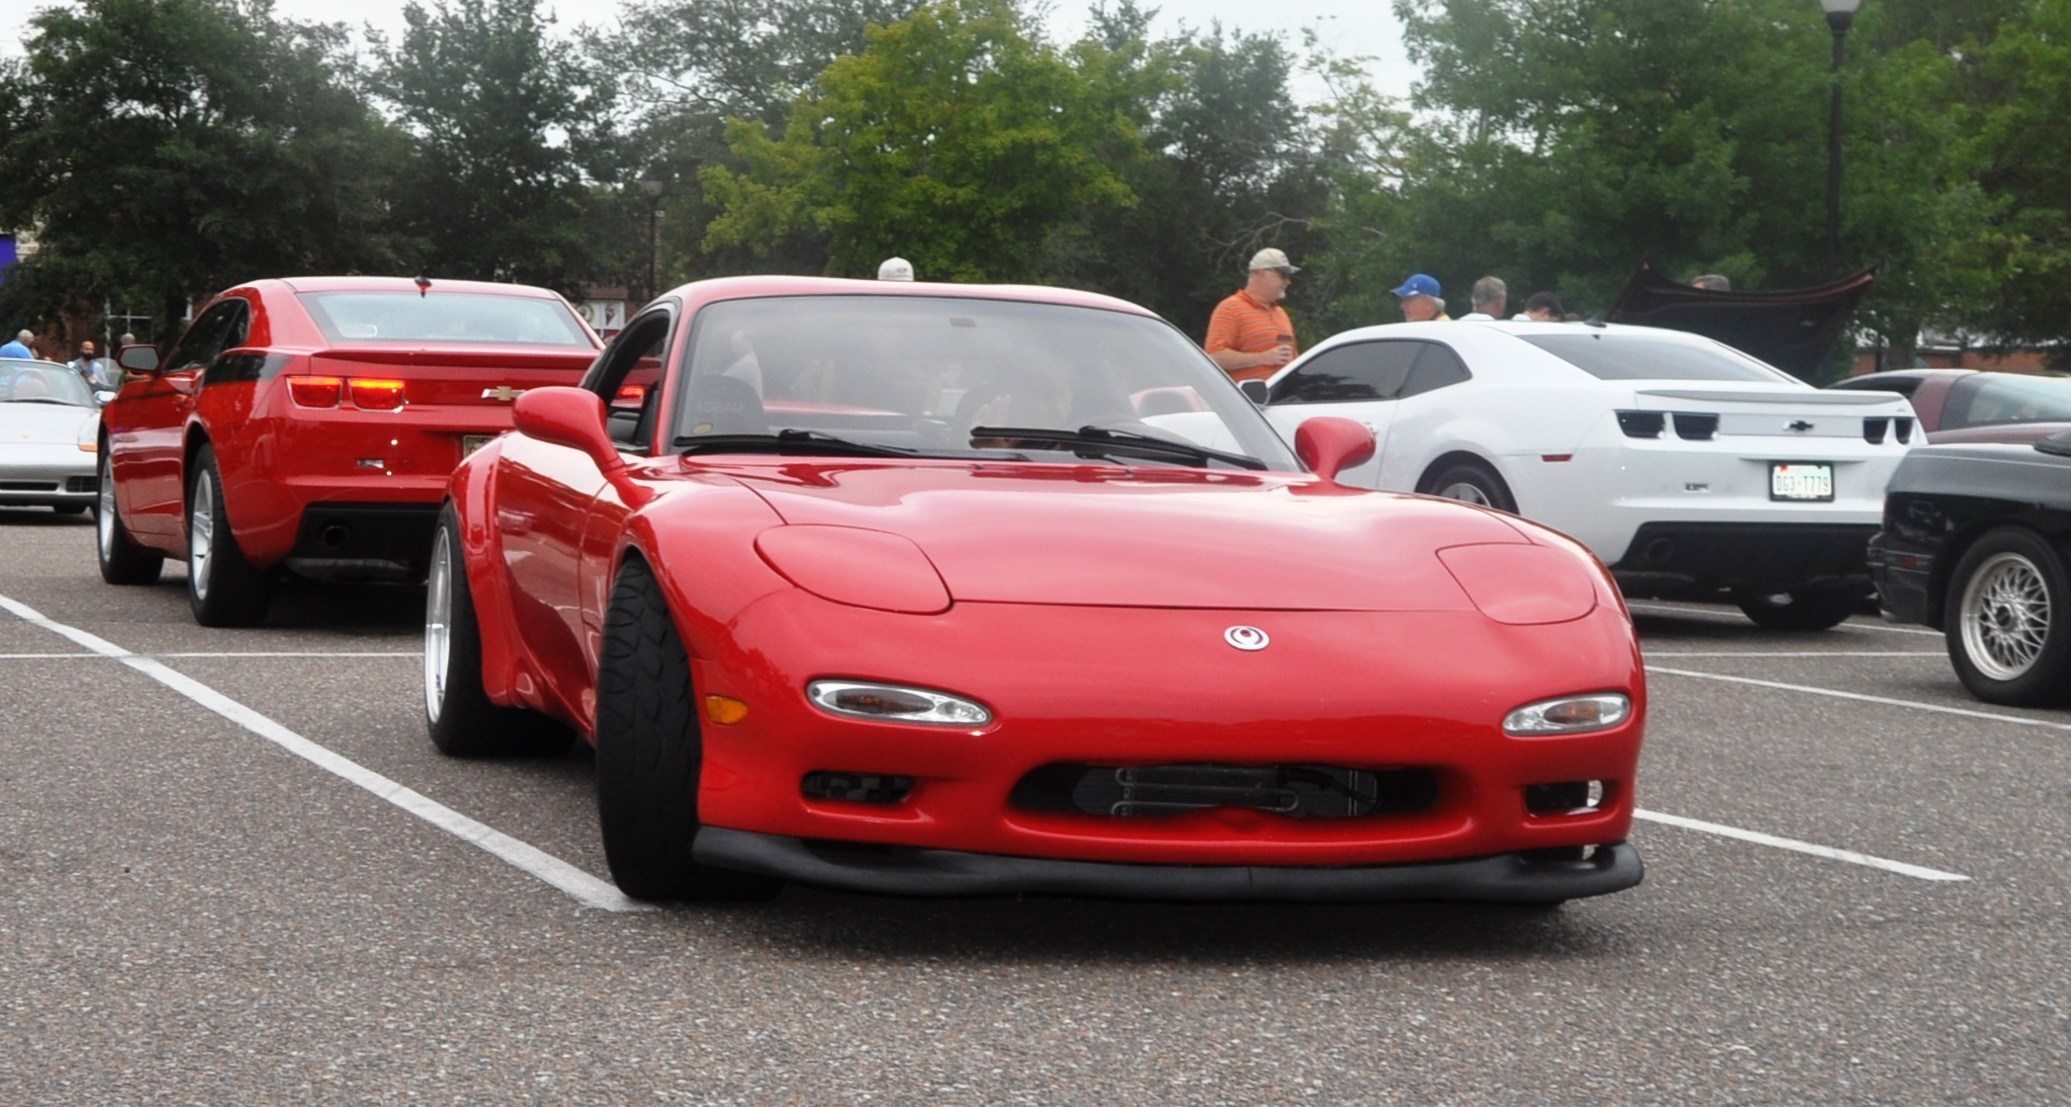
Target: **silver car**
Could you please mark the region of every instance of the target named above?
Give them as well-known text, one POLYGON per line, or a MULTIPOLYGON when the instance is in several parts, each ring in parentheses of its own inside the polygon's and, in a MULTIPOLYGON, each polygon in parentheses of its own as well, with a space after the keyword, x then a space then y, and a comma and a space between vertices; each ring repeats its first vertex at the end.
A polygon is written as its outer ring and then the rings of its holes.
POLYGON ((81 513, 95 504, 97 496, 97 438, 100 415, 97 397, 80 375, 65 365, 33 360, 0 359, 0 506, 48 505, 61 513, 81 513))

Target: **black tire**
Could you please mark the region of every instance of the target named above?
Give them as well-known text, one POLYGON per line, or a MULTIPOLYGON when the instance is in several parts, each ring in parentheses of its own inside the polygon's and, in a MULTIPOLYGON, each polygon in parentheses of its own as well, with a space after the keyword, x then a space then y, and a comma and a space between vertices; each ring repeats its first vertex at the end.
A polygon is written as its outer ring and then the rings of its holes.
POLYGON ((52 505, 54 511, 61 515, 78 515, 86 512, 89 505, 74 503, 70 504, 58 504, 52 505))
POLYGON ((270 605, 275 582, 269 573, 251 565, 240 551, 227 519, 220 473, 212 447, 205 445, 198 451, 188 483, 185 514, 189 553, 187 593, 196 622, 207 627, 245 627, 262 623, 270 605))
POLYGON ((1863 602, 1861 589, 1844 587, 1795 590, 1783 593, 1768 593, 1736 588, 1732 594, 1734 602, 1752 622, 1766 629, 1789 631, 1818 631, 1832 628, 1858 612, 1863 602))
POLYGON ((554 719, 534 711, 497 705, 487 697, 483 687, 480 627, 460 550, 460 526, 450 503, 442 510, 435 534, 427 589, 424 661, 424 702, 428 736, 441 753, 454 757, 564 755, 573 747, 574 733, 554 719))
POLYGON ((628 561, 614 585, 605 624, 597 687, 596 764, 599 810, 606 856, 614 880, 627 895, 644 900, 745 900, 769 898, 782 888, 779 879, 701 866, 693 858, 692 847, 699 825, 696 803, 701 765, 700 731, 688 660, 658 580, 638 558, 628 561))
POLYGON ((103 442, 100 450, 99 473, 99 503, 96 520, 97 561, 103 582, 116 585, 143 585, 155 583, 161 575, 164 557, 143 547, 131 538, 120 518, 107 443, 103 442))
POLYGON ((2071 582, 2062 552, 2035 533, 2020 528, 2003 528, 1986 533, 1966 551, 1949 578, 1943 617, 1948 653, 1959 677, 1972 694, 1985 701, 2012 706, 2049 706, 2071 701, 2071 610, 2071 582))
POLYGON ((1427 494, 1483 505, 1514 514, 1518 513, 1516 501, 1498 474, 1486 464, 1471 460, 1461 460, 1450 464, 1436 472, 1426 484, 1424 489, 1427 494))

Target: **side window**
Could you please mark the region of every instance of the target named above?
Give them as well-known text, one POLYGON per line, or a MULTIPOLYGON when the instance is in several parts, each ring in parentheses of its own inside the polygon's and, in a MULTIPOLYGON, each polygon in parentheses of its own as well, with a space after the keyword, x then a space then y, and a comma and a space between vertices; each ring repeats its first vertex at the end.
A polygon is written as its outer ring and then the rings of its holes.
POLYGON ((1269 402, 1293 404, 1348 402, 1391 399, 1400 391, 1416 359, 1419 344, 1399 341, 1379 341, 1349 344, 1323 352, 1278 384, 1269 402))
POLYGON ((1420 349, 1416 361, 1400 394, 1403 399, 1469 381, 1472 375, 1462 360, 1447 346, 1436 343, 1419 343, 1420 349))
POLYGON ((209 309, 192 324, 164 363, 169 372, 204 370, 224 350, 242 340, 248 325, 248 308, 242 300, 229 300, 209 309))
POLYGON ((668 313, 659 311, 633 321, 605 353, 593 388, 603 396, 607 405, 609 434, 622 448, 643 449, 652 441, 661 364, 672 320, 668 313))

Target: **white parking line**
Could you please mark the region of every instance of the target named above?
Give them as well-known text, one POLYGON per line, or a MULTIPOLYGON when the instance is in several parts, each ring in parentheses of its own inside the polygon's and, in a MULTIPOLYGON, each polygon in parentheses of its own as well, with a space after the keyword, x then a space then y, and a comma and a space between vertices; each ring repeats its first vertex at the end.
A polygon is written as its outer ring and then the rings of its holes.
POLYGON ((1951 882, 1970 881, 1968 876, 1876 857, 1858 852, 1834 848, 1669 814, 1645 810, 1634 810, 1635 818, 1724 837, 1878 869, 1930 881, 1951 882))
POLYGON ((616 912, 650 910, 647 905, 629 898, 612 885, 571 864, 464 815, 293 732, 281 724, 150 657, 135 654, 87 632, 55 622, 35 610, 1 595, 0 608, 30 623, 68 639, 101 656, 113 658, 264 739, 403 810, 482 849, 593 907, 616 912))
POLYGON ((1756 686, 1951 715, 2071 732, 2071 724, 1987 711, 1857 693, 1797 684, 1658 666, 1647 665, 1648 672, 1756 686))
POLYGON ((1663 651, 1647 650, 1642 646, 1645 657, 1728 658, 1797 658, 1842 657, 1886 658, 1897 657, 1947 657, 1946 651, 1862 651, 1840 650, 1816 651, 1768 651, 1746 650, 1724 651, 1663 651))
MULTIPOLYGON (((1649 614, 1660 614, 1721 619, 1753 627, 1745 616, 1708 606, 1674 606, 1656 603, 1628 603, 1628 608, 1636 613, 1649 614)), ((1849 621, 1838 625, 1836 629, 1845 628, 1937 637, 1944 637, 1941 631, 1921 627, 1895 626, 1877 622, 1849 621)))
MULTIPOLYGON (((122 655, 154 658, 422 658, 422 651, 183 651, 177 652, 130 654, 122 655)), ((122 660, 119 656, 87 652, 61 652, 57 653, 0 653, 0 660, 65 659, 97 658, 111 660, 122 660)))

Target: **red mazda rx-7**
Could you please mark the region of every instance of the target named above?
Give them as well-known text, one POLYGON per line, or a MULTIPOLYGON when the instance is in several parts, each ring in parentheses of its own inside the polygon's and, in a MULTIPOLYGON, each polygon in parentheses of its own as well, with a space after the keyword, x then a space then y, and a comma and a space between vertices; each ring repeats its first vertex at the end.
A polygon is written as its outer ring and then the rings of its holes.
POLYGON ((474 282, 332 277, 258 281, 228 290, 206 305, 163 361, 150 346, 127 346, 118 356, 130 379, 102 412, 97 543, 101 575, 111 584, 155 582, 167 556, 188 561, 188 594, 196 620, 210 626, 249 625, 263 620, 280 573, 359 578, 422 575, 447 477, 465 453, 511 427, 513 400, 527 388, 580 381, 601 343, 565 300, 547 289, 474 282))
POLYGON ((1448 500, 1343 488, 1332 477, 1374 449, 1367 429, 1338 418, 1309 421, 1290 452, 1246 397, 1181 332, 1142 308, 1101 296, 1052 289, 740 277, 685 285, 643 309, 577 387, 533 389, 517 401, 516 430, 457 468, 431 550, 425 658, 429 736, 450 755, 537 749, 571 727, 594 743, 604 848, 619 887, 645 899, 755 898, 790 880, 857 890, 917 894, 1050 893, 1181 899, 1457 899, 1544 904, 1631 887, 1642 867, 1627 839, 1645 706, 1642 664, 1627 611, 1605 569, 1579 544, 1517 517, 1448 500))

